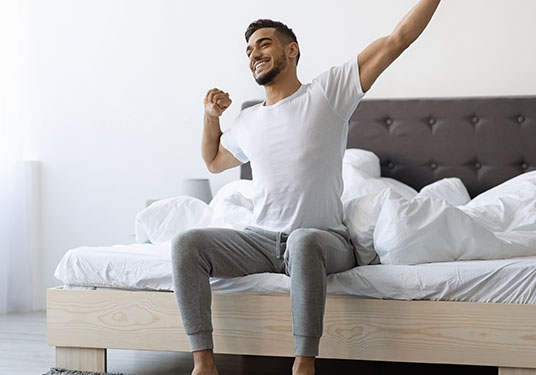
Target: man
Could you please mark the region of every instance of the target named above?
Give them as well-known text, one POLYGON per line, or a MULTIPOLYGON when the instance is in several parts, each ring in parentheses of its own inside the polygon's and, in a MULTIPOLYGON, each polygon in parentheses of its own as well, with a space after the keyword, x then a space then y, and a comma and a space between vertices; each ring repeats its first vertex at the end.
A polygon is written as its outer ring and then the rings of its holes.
POLYGON ((252 23, 246 32, 249 67, 257 83, 265 88, 266 100, 260 104, 242 111, 231 129, 222 135, 219 118, 231 103, 230 95, 218 89, 209 90, 204 99, 205 110, 202 155, 209 170, 216 173, 251 161, 254 189, 254 222, 242 231, 216 228, 196 229, 178 235, 172 245, 173 272, 175 293, 194 358, 193 375, 218 375, 214 361, 210 307, 211 297, 209 277, 233 277, 262 272, 287 273, 291 278, 291 297, 293 334, 295 338, 295 359, 292 371, 293 375, 314 374, 314 363, 322 333, 327 275, 355 267, 355 257, 348 233, 342 222, 342 160, 346 144, 348 120, 362 98, 383 71, 423 32, 439 4, 439 0, 421 0, 405 17, 390 35, 375 41, 350 61, 323 74, 309 84, 302 85, 297 76, 297 64, 301 53, 294 32, 281 22, 261 20, 252 23))

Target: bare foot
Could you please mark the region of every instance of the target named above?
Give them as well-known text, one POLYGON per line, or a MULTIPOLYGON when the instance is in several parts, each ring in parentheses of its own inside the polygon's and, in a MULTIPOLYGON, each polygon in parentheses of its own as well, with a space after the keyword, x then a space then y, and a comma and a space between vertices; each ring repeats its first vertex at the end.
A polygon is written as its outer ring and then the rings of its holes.
POLYGON ((314 375, 315 373, 315 357, 303 357, 299 356, 297 357, 296 357, 293 365, 292 374, 295 375, 314 375))

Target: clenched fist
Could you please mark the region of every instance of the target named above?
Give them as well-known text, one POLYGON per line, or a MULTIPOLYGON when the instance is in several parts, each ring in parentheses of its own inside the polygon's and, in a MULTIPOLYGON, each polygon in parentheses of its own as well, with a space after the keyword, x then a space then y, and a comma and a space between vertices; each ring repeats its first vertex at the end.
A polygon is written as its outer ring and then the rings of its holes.
POLYGON ((220 117, 227 108, 231 105, 232 101, 229 96, 229 94, 218 89, 215 88, 208 91, 204 99, 204 103, 205 113, 210 116, 220 117))

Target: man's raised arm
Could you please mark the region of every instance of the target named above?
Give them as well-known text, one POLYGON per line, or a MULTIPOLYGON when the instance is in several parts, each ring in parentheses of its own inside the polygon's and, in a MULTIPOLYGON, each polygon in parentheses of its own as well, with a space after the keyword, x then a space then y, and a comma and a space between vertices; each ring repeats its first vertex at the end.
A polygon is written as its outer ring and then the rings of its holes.
POLYGON ((227 93, 217 89, 210 89, 207 93, 204 99, 204 106, 205 110, 204 119, 204 125, 201 149, 202 156, 210 172, 214 173, 218 173, 233 167, 239 166, 242 163, 234 157, 231 153, 220 144, 220 140, 222 133, 220 127, 220 122, 219 118, 232 102, 227 93))
POLYGON ((364 92, 368 91, 373 84, 382 72, 397 58, 419 37, 426 27, 431 19, 441 0, 420 0, 417 5, 412 8, 400 22, 390 35, 384 37, 377 40, 372 43, 361 52, 358 57, 358 61, 361 85, 364 92))

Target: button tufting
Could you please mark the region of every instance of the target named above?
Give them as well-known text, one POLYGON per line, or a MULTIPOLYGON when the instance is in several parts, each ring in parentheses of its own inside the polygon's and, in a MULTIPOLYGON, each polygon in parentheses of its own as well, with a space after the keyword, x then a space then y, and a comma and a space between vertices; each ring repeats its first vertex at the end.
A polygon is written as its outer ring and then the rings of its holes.
POLYGON ((529 167, 530 166, 526 163, 522 163, 521 166, 521 167, 523 170, 527 170, 529 167))
POLYGON ((472 123, 476 125, 480 120, 479 117, 475 116, 473 116, 471 122, 472 120, 472 123))
POLYGON ((474 164, 474 168, 478 170, 479 169, 482 167, 481 163, 477 162, 474 164))
POLYGON ((394 163, 390 162, 387 164, 387 167, 390 169, 394 169, 395 165, 394 167, 394 163))
POLYGON ((523 124, 521 123, 525 122, 525 117, 521 115, 517 117, 517 120, 519 124, 523 124))
POLYGON ((385 121, 385 122, 387 126, 391 126, 393 124, 393 120, 391 118, 387 118, 385 121))
POLYGON ((438 167, 437 163, 433 162, 430 164, 430 168, 434 170, 438 168, 438 167))
POLYGON ((430 119, 429 117, 428 123, 431 127, 432 126, 436 124, 436 119, 432 117, 430 119))

